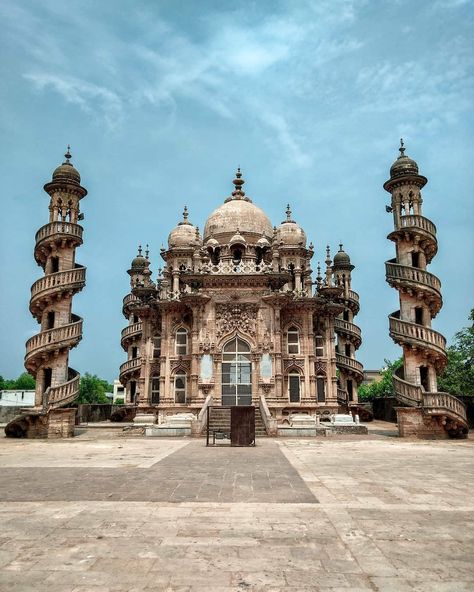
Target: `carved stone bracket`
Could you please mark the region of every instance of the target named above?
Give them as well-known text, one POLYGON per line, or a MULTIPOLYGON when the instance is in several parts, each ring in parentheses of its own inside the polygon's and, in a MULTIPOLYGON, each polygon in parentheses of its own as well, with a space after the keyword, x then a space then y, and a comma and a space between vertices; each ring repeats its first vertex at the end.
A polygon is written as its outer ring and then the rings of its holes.
POLYGON ((300 368, 303 372, 304 368, 304 360, 302 359, 296 359, 295 357, 288 359, 284 359, 284 369, 285 373, 287 372, 289 368, 294 367, 300 368))
POLYGON ((325 373, 327 372, 327 363, 323 361, 319 360, 318 359, 315 363, 315 368, 316 372, 321 371, 325 373))

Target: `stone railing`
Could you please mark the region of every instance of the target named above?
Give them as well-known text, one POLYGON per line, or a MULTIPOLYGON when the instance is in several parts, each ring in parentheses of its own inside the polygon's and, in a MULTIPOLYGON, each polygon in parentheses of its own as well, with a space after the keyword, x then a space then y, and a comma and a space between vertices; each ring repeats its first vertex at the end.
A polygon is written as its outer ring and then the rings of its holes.
POLYGON ((426 412, 430 414, 441 414, 444 412, 455 416, 465 424, 467 423, 466 405, 456 397, 450 394, 442 392, 437 392, 435 393, 423 393, 423 406, 426 412))
POLYGON ((386 275, 387 281, 397 280, 408 281, 426 286, 437 292, 441 298, 440 290, 441 292, 441 282, 436 276, 426 271, 413 267, 403 265, 393 262, 386 262, 386 275))
POLYGON ((120 367, 119 373, 121 377, 131 372, 134 372, 140 369, 141 365, 141 359, 142 358, 138 357, 137 358, 133 358, 123 363, 120 367))
POLYGON ((257 264, 255 260, 243 260, 239 263, 235 264, 231 261, 222 260, 216 265, 209 265, 202 271, 213 274, 235 274, 260 273, 273 270, 271 264, 261 263, 257 264))
POLYGON ((355 359, 349 357, 339 353, 336 353, 336 364, 341 366, 345 366, 347 368, 353 371, 362 377, 363 377, 363 367, 361 363, 355 359))
POLYGON ((196 419, 192 422, 191 427, 191 433, 197 436, 202 434, 206 428, 207 424, 207 418, 208 408, 212 405, 213 399, 212 394, 208 394, 202 407, 196 419))
POLYGON ((121 333, 121 342, 123 347, 124 342, 130 339, 137 337, 141 334, 142 330, 142 322, 138 322, 130 325, 124 328, 121 333))
POLYGON ((349 289, 348 294, 349 299, 359 304, 360 300, 358 293, 352 290, 350 290, 349 289))
POLYGON ((436 241, 436 228, 435 224, 428 219, 420 215, 409 214, 411 215, 401 216, 400 219, 400 223, 396 229, 410 228, 414 228, 421 229, 432 235, 436 241))
POLYGON ((30 338, 26 343, 26 350, 25 361, 36 355, 39 350, 53 350, 62 347, 70 347, 80 340, 82 335, 82 319, 73 315, 78 319, 69 324, 46 330, 30 338))
POLYGON ((34 283, 31 288, 31 299, 34 300, 43 293, 51 290, 52 289, 62 288, 67 289, 82 288, 85 282, 86 268, 82 266, 75 267, 77 268, 49 274, 41 278, 34 283))
POLYGON ((423 347, 435 349, 439 352, 445 355, 446 345, 446 340, 443 335, 432 329, 412 322, 396 318, 393 314, 389 318, 390 334, 395 341, 399 340, 404 341, 408 340, 423 343, 423 347))
POLYGON ((409 406, 420 406, 422 403, 422 396, 423 392, 421 386, 408 382, 398 376, 394 372, 392 380, 396 399, 400 402, 409 406))
POLYGON ((73 378, 66 382, 60 385, 48 388, 43 395, 43 407, 45 410, 57 408, 69 403, 73 402, 79 393, 80 377, 79 373, 77 371, 70 369, 70 372, 76 374, 73 378))
POLYGON ((338 387, 337 390, 337 400, 338 404, 343 405, 345 405, 348 401, 348 392, 338 387))
POLYGON ((350 334, 351 336, 356 337, 359 342, 361 341, 361 330, 358 326, 353 323, 344 320, 336 317, 335 322, 335 328, 336 332, 338 331, 350 334))
POLYGON ((260 395, 259 400, 259 407, 261 416, 267 435, 272 436, 277 435, 277 420, 271 416, 266 400, 264 395, 260 395))
POLYGON ((123 299, 123 303, 122 310, 124 315, 128 318, 129 311, 128 310, 129 305, 134 303, 139 302, 139 298, 133 294, 129 292, 123 299))
POLYGON ((61 236, 72 237, 77 239, 82 242, 83 227, 79 225, 71 222, 56 221, 56 222, 49 223, 41 227, 36 233, 35 237, 36 247, 44 240, 56 235, 61 236))

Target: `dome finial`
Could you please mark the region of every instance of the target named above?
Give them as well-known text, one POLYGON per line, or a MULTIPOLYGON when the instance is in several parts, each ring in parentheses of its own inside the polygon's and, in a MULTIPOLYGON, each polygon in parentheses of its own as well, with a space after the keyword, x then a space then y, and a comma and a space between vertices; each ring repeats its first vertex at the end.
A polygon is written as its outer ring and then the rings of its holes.
POLYGON ((242 199, 245 194, 245 193, 242 189, 242 187, 245 182, 242 178, 242 175, 240 167, 238 167, 233 182, 235 189, 232 193, 232 196, 236 199, 242 199))
POLYGON ((141 244, 139 244, 138 249, 138 255, 141 256, 142 254, 142 248, 141 244))
POLYGON ((66 163, 70 163, 71 156, 70 151, 70 146, 68 143, 67 148, 67 150, 65 155, 64 155, 66 159, 66 163))
POLYGON ((290 206, 290 204, 287 204, 286 214, 287 218, 287 221, 291 221, 291 216, 292 212, 290 206))
POLYGON ((400 157, 404 156, 405 148, 404 142, 402 137, 400 140, 400 145, 399 149, 400 153, 400 157))
POLYGON ((149 246, 150 245, 146 244, 145 257, 148 261, 149 257, 149 246))
POLYGON ((189 214, 188 213, 188 209, 186 205, 184 206, 183 215, 183 222, 186 223, 188 222, 188 218, 189 214))
POLYGON ((339 243, 339 251, 342 252, 343 250, 343 243, 341 243, 343 242, 339 243))

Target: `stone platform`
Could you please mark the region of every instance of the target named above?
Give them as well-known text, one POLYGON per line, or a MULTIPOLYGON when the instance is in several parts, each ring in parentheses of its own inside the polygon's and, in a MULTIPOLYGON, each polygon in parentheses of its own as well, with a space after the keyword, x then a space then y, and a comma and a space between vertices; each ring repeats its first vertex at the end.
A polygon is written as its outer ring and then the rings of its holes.
POLYGON ((129 438, 115 430, 83 430, 73 440, 0 440, 0 525, 0 590, 15 592, 310 592, 466 592, 474 589, 473 462, 474 440, 425 442, 393 437, 393 426, 377 426, 368 436, 348 435, 329 438, 258 440, 256 448, 206 448, 203 439, 129 438))

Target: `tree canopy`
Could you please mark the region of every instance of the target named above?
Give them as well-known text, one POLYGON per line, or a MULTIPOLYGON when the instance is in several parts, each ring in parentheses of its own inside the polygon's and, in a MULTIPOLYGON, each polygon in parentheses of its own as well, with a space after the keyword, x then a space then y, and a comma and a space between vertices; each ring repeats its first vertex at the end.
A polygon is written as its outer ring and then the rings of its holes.
POLYGON ((392 378, 394 371, 403 365, 403 357, 393 362, 386 359, 384 360, 385 364, 385 368, 380 371, 381 380, 360 386, 358 390, 358 397, 361 402, 367 401, 371 401, 375 398, 389 396, 393 396, 393 389, 392 378))
POLYGON ((0 390, 35 390, 35 379, 31 375, 24 371, 17 379, 5 379, 0 375, 0 390))
POLYGON ((109 400, 104 393, 113 391, 113 385, 109 384, 106 380, 102 379, 96 375, 93 375, 86 373, 81 377, 80 382, 79 395, 77 399, 77 403, 108 403, 109 400))
POLYGON ((465 327, 455 334, 453 345, 447 349, 448 360, 448 364, 444 373, 438 380, 438 389, 442 392, 447 392, 456 396, 474 396, 474 308, 470 312, 469 319, 471 322, 470 326, 465 327))

